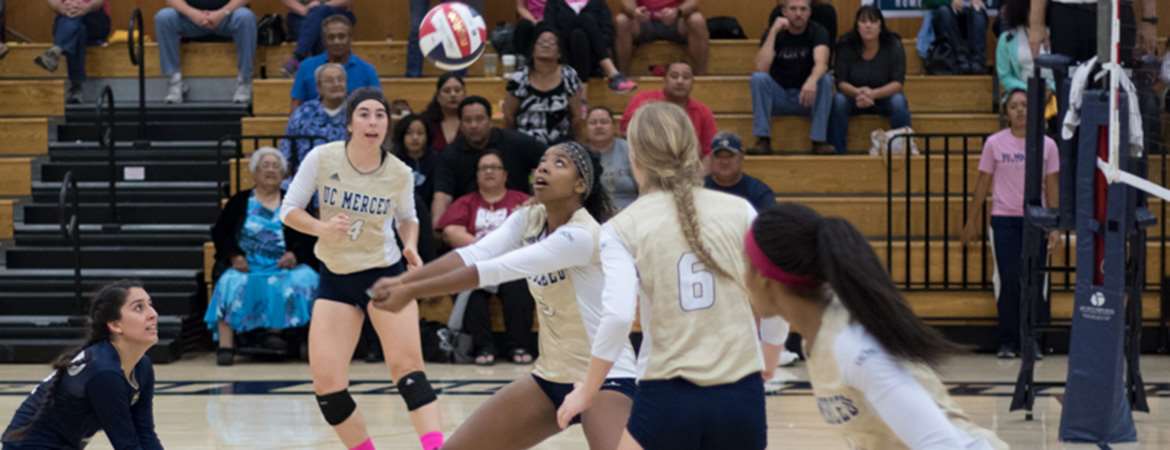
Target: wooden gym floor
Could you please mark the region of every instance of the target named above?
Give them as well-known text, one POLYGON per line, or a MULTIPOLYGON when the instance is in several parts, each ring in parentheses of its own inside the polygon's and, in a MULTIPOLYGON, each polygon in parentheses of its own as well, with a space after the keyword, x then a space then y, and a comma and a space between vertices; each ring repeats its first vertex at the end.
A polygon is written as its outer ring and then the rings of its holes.
MULTIPOLYGON (((158 433, 167 448, 186 450, 215 449, 336 449, 342 447, 321 417, 313 399, 308 368, 303 362, 259 363, 238 358, 235 367, 215 367, 213 354, 199 354, 174 364, 156 366, 155 415, 158 433)), ((944 366, 941 374, 962 407, 980 424, 993 429, 1016 449, 1095 448, 1060 444, 1057 439, 1061 407, 1056 395, 1062 392, 1066 369, 1066 357, 1050 356, 1037 365, 1037 382, 1047 384, 1037 398, 1034 421, 1026 422, 1022 412, 1007 413, 1019 360, 1003 362, 985 355, 955 357, 944 366)), ((772 384, 780 390, 767 398, 770 449, 842 449, 845 445, 822 420, 808 388, 804 368, 780 369, 785 382, 772 384)), ((355 361, 351 369, 352 390, 370 425, 370 431, 380 449, 418 449, 400 398, 392 391, 385 365, 355 361)), ((469 416, 492 392, 512 379, 527 374, 530 367, 499 363, 492 367, 429 365, 428 375, 443 392, 440 397, 444 426, 448 433, 469 416)), ((1152 413, 1135 413, 1141 443, 1114 448, 1147 449, 1170 449, 1170 356, 1148 354, 1141 359, 1152 413)), ((0 366, 0 418, 4 425, 31 388, 48 373, 45 365, 10 365, 0 366)), ((574 427, 544 442, 538 449, 562 450, 587 448, 580 427, 574 427)), ((88 448, 109 449, 108 441, 99 435, 88 448)))

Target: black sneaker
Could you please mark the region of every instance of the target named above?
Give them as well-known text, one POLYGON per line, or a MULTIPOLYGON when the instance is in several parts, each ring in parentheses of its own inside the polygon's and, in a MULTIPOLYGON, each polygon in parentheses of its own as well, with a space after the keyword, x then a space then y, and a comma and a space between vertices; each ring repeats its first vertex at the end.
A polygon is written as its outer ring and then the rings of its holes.
POLYGON ((216 354, 216 360, 217 366, 230 366, 234 364, 235 348, 218 348, 216 354))
POLYGON ((758 138, 756 144, 750 148, 747 149, 747 154, 752 155, 769 155, 773 153, 770 143, 770 138, 758 138))
POLYGON ((1000 359, 1013 359, 1018 356, 1017 352, 1006 346, 1001 346, 997 352, 996 356, 1000 359))

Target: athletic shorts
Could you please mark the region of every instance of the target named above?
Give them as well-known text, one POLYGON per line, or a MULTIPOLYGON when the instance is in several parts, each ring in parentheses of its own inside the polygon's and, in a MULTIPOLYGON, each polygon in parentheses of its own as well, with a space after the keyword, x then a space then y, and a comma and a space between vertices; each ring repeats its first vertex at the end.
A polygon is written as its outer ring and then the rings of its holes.
POLYGON ((343 275, 332 273, 322 263, 320 273, 320 278, 317 298, 324 299, 352 305, 364 311, 370 300, 367 291, 377 280, 383 277, 390 277, 399 275, 405 272, 405 265, 401 259, 396 263, 387 267, 380 267, 343 275))
POLYGON ((680 378, 665 380, 643 380, 638 383, 638 389, 627 426, 629 433, 646 450, 713 450, 730 449, 749 450, 764 449, 767 443, 766 430, 764 384, 761 375, 757 371, 733 383, 702 387, 680 378))
MULTIPOLYGON (((548 381, 532 373, 533 379, 553 404, 555 409, 559 409, 563 403, 566 396, 571 393, 574 387, 571 383, 559 383, 548 381)), ((608 390, 620 393, 631 399, 635 399, 638 388, 635 379, 631 378, 607 378, 600 389, 604 391, 608 390)), ((580 415, 574 417, 571 423, 576 424, 580 422, 580 415)))
MULTIPOLYGON (((686 37, 679 32, 679 25, 677 21, 673 26, 669 26, 658 20, 650 20, 650 21, 639 24, 639 33, 635 40, 635 44, 638 45, 655 41, 664 40, 681 44, 685 44, 687 41, 686 37)), ((681 16, 678 21, 685 20, 681 16)))

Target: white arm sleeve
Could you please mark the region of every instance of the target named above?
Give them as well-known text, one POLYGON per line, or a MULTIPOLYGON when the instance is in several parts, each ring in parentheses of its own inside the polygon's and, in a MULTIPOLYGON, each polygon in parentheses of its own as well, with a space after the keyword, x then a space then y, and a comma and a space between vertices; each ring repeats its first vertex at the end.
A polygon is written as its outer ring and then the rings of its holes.
POLYGON ((492 286, 538 274, 547 273, 571 267, 588 265, 591 261, 594 248, 593 237, 590 232, 579 226, 566 225, 559 228, 552 234, 536 243, 514 250, 492 259, 477 262, 476 266, 479 276, 480 286, 492 286))
POLYGON ((280 217, 282 221, 286 218, 293 208, 304 209, 317 190, 316 182, 319 165, 319 158, 320 152, 310 151, 300 165, 297 172, 289 186, 281 206, 280 217))
MULTIPOLYGON (((417 224, 418 220, 415 202, 413 172, 409 172, 411 178, 404 189, 396 195, 394 217, 399 222, 413 222, 417 224)), ((420 233, 426 231, 420 229, 420 233)))
POLYGON ((465 266, 469 266, 481 261, 490 259, 518 248, 522 245, 522 236, 527 226, 526 209, 518 209, 511 214, 500 227, 490 232, 472 244, 454 250, 461 258, 465 266))
POLYGON ((853 329, 839 335, 835 354, 846 383, 864 393, 866 399, 880 417, 907 447, 913 450, 938 450, 966 448, 962 437, 963 433, 950 422, 932 397, 910 372, 896 361, 871 337, 859 329, 853 329))
POLYGON ((790 326, 780 315, 775 317, 765 318, 760 321, 760 329, 761 339, 764 343, 775 346, 781 346, 785 344, 789 331, 790 326))
POLYGON ((592 347, 592 356, 609 361, 616 361, 628 344, 629 335, 637 310, 637 292, 638 280, 634 259, 610 225, 606 224, 602 228, 600 242, 600 253, 605 282, 602 294, 603 304, 603 313, 592 347))

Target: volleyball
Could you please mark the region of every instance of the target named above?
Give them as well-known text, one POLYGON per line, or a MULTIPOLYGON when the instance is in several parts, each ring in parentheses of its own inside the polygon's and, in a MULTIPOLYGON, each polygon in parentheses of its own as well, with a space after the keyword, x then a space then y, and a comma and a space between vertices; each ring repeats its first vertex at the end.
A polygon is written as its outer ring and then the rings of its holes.
POLYGON ((457 2, 446 2, 432 8, 424 17, 419 29, 419 42, 421 53, 432 60, 438 68, 449 71, 461 70, 473 64, 483 54, 487 40, 487 31, 485 22, 482 16, 468 5, 457 2))

